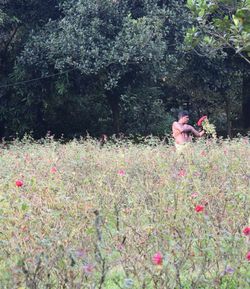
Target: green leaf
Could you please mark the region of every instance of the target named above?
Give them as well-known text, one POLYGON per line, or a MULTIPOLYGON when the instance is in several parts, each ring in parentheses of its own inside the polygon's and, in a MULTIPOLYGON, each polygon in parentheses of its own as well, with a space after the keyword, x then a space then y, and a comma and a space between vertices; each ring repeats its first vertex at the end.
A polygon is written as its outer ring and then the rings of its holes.
POLYGON ((237 26, 238 27, 240 22, 239 19, 240 18, 238 18, 234 15, 232 16, 233 20, 233 21, 236 27, 237 26))
POLYGON ((22 212, 23 211, 27 211, 29 208, 28 204, 24 203, 21 205, 22 212))
POLYGON ((193 0, 187 0, 187 7, 191 10, 195 7, 194 2, 193 0))
POLYGON ((205 14, 205 9, 202 8, 199 12, 199 14, 198 12, 199 17, 203 17, 205 14))

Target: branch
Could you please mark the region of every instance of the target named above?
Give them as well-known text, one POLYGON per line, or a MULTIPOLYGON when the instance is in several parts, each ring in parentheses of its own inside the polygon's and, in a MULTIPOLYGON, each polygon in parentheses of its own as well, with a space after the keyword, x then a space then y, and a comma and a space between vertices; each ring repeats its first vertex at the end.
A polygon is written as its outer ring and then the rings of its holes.
POLYGON ((246 57, 240 52, 237 53, 235 47, 227 40, 221 35, 213 31, 213 32, 208 30, 204 33, 207 33, 212 36, 215 37, 216 37, 222 40, 228 47, 233 49, 235 52, 235 53, 239 55, 250 65, 250 59, 249 59, 246 57))
POLYGON ((7 42, 5 46, 4 53, 4 55, 6 55, 8 48, 15 36, 18 30, 22 25, 18 25, 20 26, 15 27, 13 32, 10 38, 7 42))

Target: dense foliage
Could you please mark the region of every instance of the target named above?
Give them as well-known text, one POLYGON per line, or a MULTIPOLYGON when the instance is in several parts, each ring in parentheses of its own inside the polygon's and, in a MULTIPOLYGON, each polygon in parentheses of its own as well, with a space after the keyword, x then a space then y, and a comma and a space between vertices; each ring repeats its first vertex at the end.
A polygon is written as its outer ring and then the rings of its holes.
POLYGON ((171 122, 176 116, 176 111, 181 108, 187 108, 192 113, 193 121, 202 114, 207 114, 216 125, 220 133, 230 135, 238 131, 245 133, 250 126, 249 115, 250 111, 249 44, 249 1, 124 0, 55 0, 51 1, 23 0, 5 0, 0 3, 0 106, 0 136, 10 137, 32 132, 36 138, 43 136, 49 131, 58 136, 72 137, 89 133, 96 136, 115 133, 164 135, 169 132, 171 122))

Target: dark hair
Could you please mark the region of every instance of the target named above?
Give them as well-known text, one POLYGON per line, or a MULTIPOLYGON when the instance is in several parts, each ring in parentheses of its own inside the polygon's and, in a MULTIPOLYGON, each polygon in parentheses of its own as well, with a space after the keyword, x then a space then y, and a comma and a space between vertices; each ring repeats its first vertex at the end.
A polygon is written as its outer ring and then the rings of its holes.
POLYGON ((189 116, 189 115, 188 111, 182 110, 184 111, 180 111, 178 114, 178 119, 179 119, 185 116, 189 116))

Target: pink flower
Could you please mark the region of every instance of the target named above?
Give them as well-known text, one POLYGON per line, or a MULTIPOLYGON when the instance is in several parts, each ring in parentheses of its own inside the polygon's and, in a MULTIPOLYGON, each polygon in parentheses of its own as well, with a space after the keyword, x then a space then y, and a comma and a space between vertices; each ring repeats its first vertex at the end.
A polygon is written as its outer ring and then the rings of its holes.
POLYGON ((198 197, 198 193, 196 192, 195 192, 191 194, 191 197, 194 198, 198 197))
POLYGON ((244 140, 243 138, 244 144, 248 144, 249 142, 248 138, 244 138, 244 140))
POLYGON ((202 205, 198 205, 195 207, 195 211, 198 212, 202 212, 204 210, 204 206, 202 205))
POLYGON ((125 176, 125 171, 121 169, 119 170, 118 171, 118 175, 123 176, 125 176))
POLYGON ((50 171, 52 172, 50 173, 56 173, 57 172, 57 168, 56 167, 52 167, 50 171))
POLYGON ((182 177, 186 175, 186 171, 184 169, 180 169, 179 173, 178 171, 178 176, 182 177))
POLYGON ((165 212, 168 213, 173 213, 174 211, 174 209, 170 207, 169 207, 165 209, 165 212))
POLYGON ((200 172, 196 172, 195 171, 194 176, 198 177, 202 174, 200 172))
POLYGON ((205 151, 202 151, 201 154, 201 156, 206 157, 207 155, 205 151))
POLYGON ((161 252, 158 252, 154 254, 152 258, 152 261, 154 265, 162 265, 163 261, 163 254, 162 256, 161 252))
POLYGON ((208 204, 208 200, 206 199, 202 199, 201 202, 202 205, 206 206, 208 204))
POLYGON ((86 256, 86 250, 80 248, 80 250, 79 248, 76 252, 76 255, 78 258, 82 258, 86 256))
POLYGON ((250 260, 250 250, 246 255, 246 258, 249 262, 250 260))
POLYGON ((124 244, 121 243, 117 245, 117 250, 119 251, 123 251, 125 247, 124 244))
POLYGON ((23 185, 23 181, 21 180, 16 180, 15 184, 16 184, 17 187, 22 187, 23 185))
POLYGON ((201 126, 203 121, 208 118, 206 117, 208 116, 203 116, 198 120, 197 125, 200 126, 201 126))
POLYGON ((250 236, 250 227, 247 227, 243 229, 243 234, 246 236, 250 236))
POLYGON ((224 274, 228 274, 232 275, 234 272, 235 271, 232 267, 228 266, 227 266, 224 272, 224 274))
POLYGON ((23 240, 26 242, 28 242, 30 240, 29 236, 26 236, 23 240))
POLYGON ((94 269, 94 265, 90 264, 87 264, 83 266, 83 269, 86 275, 90 275, 93 271, 94 269))

